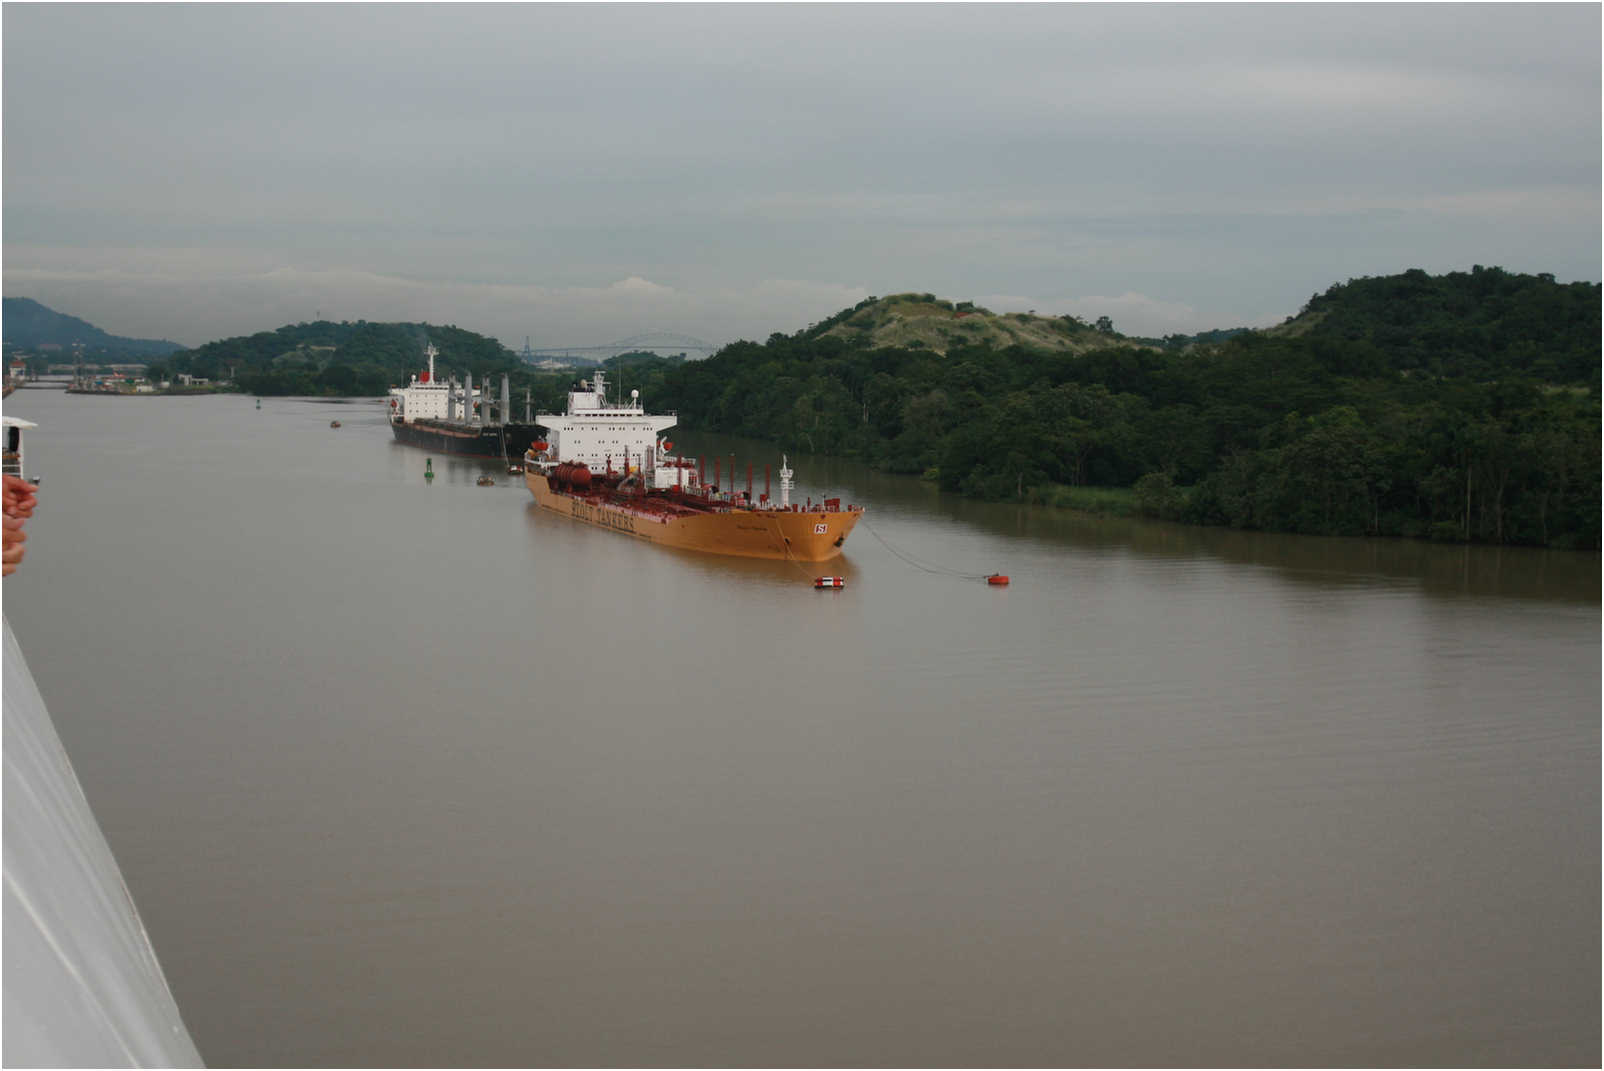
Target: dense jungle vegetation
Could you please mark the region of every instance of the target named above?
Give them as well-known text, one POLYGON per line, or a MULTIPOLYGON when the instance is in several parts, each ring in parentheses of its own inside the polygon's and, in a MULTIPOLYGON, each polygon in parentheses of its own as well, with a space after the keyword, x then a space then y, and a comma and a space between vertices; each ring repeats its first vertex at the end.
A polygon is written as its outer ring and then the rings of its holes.
MULTIPOLYGON (((1600 540, 1600 286, 1479 267, 1438 277, 1419 271, 1334 285, 1277 328, 1155 340, 1127 340, 1104 319, 1091 326, 1074 317, 996 316, 972 305, 912 294, 869 300, 796 334, 734 343, 701 362, 633 354, 611 360, 614 386, 638 387, 653 410, 677 409, 684 427, 767 439, 786 449, 857 458, 888 471, 926 476, 949 492, 1060 505, 1079 487, 1128 488, 1141 514, 1193 523, 1330 535, 1373 535, 1593 549, 1600 540), (1043 340, 1041 345, 996 344, 1003 334, 1043 340), (889 327, 905 328, 906 344, 886 344, 889 327)), ((215 343, 175 355, 162 370, 224 378, 232 365, 239 388, 257 394, 380 394, 418 369, 425 335, 441 350, 440 374, 512 372, 517 398, 530 389, 537 409, 556 409, 577 373, 537 373, 493 340, 456 328, 416 324, 316 323, 215 343)))
POLYGON ((686 426, 770 439, 787 448, 858 458, 893 472, 925 474, 950 491, 979 497, 1053 503, 1064 486, 1134 487, 1137 511, 1162 518, 1263 530, 1597 548, 1600 528, 1600 286, 1480 268, 1436 277, 1419 271, 1334 285, 1281 327, 1235 334, 1214 345, 1133 346, 1112 335, 1104 346, 1076 352, 956 345, 940 354, 928 348, 862 348, 827 332, 831 320, 808 332, 730 345, 712 358, 664 369, 642 392, 658 407, 676 408, 686 426))
POLYGON ((216 341, 151 364, 146 374, 155 381, 186 373, 218 381, 232 379, 239 391, 256 395, 337 396, 380 396, 426 366, 423 347, 431 340, 442 353, 436 364, 441 375, 471 371, 477 376, 525 368, 514 354, 495 340, 455 327, 424 324, 320 321, 282 327, 274 331, 216 341))

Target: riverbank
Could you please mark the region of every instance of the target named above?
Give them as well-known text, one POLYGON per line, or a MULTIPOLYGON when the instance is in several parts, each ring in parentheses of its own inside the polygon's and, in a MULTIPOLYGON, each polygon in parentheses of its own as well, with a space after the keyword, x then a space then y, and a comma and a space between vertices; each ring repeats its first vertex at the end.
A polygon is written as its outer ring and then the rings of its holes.
POLYGON ((1026 500, 1034 504, 1060 509, 1067 509, 1098 516, 1133 517, 1141 515, 1135 490, 1128 488, 1052 485, 1033 489, 1027 491, 1026 500))

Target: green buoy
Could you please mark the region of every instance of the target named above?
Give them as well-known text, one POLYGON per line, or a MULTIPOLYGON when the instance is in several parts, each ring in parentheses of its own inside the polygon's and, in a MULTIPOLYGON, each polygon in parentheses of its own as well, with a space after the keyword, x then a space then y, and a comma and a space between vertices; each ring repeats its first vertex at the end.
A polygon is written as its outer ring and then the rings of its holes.
POLYGON ((426 470, 424 475, 426 480, 431 482, 435 475, 432 469, 432 459, 426 459, 426 470))

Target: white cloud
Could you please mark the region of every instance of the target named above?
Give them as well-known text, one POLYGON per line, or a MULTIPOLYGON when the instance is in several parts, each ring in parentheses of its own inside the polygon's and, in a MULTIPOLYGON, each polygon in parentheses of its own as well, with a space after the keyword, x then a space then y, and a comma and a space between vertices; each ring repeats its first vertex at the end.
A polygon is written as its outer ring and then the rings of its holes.
POLYGON ((674 294, 673 288, 657 284, 637 276, 631 276, 609 286, 606 292, 610 294, 634 296, 665 297, 674 294))
POLYGON ((314 317, 448 321, 516 343, 597 344, 656 329, 720 340, 792 331, 872 294, 914 290, 1037 310, 1111 316, 1122 329, 1152 334, 1236 325, 1257 308, 1290 313, 1310 293, 1353 275, 1489 264, 1574 278, 1598 278, 1599 9, 1589 5, 1360 6, 868 5, 283 6, 34 4, 5 9, 5 287, 120 334, 195 342, 314 317))

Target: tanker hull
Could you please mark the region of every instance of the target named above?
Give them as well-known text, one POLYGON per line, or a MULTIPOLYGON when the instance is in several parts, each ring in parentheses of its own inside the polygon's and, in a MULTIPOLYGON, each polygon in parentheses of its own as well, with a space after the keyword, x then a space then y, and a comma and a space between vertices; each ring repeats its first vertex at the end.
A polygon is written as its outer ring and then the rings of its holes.
POLYGON ((556 489, 544 473, 529 471, 524 475, 529 489, 540 507, 584 523, 616 531, 648 542, 684 549, 725 555, 808 562, 828 561, 840 555, 843 543, 861 517, 861 510, 802 510, 711 508, 683 498, 676 500, 668 495, 621 496, 605 491, 573 491, 556 489))

